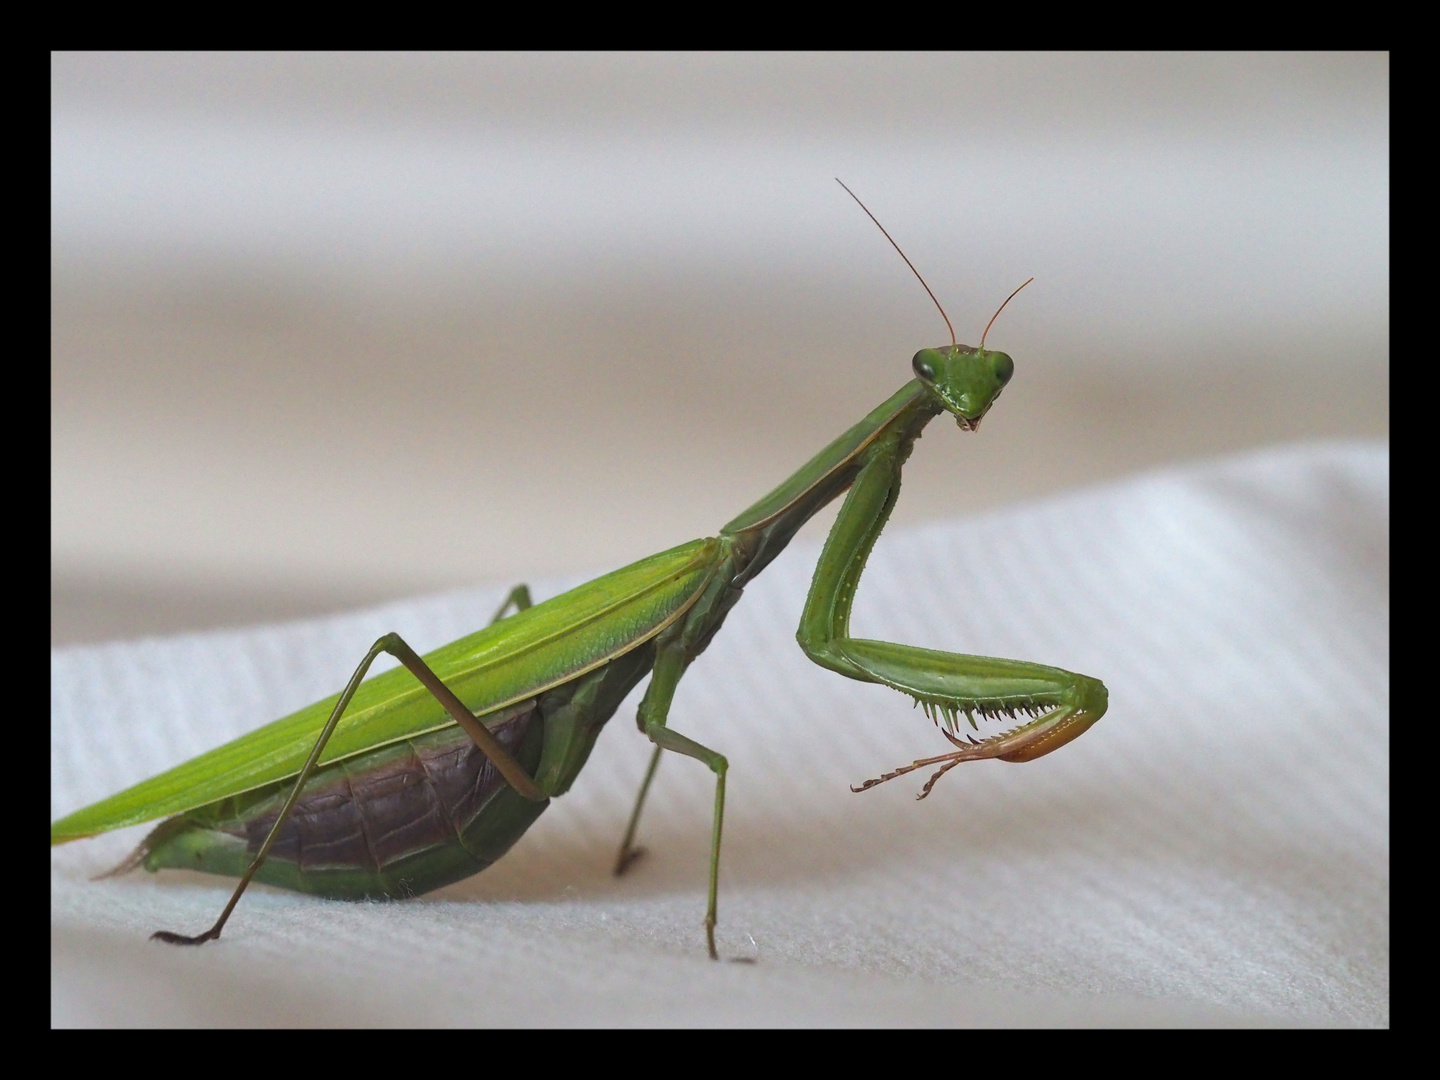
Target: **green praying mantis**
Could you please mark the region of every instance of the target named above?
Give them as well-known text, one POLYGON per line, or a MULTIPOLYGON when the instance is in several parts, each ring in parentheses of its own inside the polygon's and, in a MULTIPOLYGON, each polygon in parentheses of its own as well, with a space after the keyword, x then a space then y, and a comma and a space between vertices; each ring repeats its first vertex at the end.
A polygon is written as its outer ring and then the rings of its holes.
MULTIPOLYGON (((178 945, 216 940, 251 879, 331 898, 396 898, 425 893, 481 871, 509 850, 551 801, 571 788, 601 730, 633 688, 650 675, 636 721, 654 748, 614 865, 622 874, 638 854, 635 841, 642 808, 663 751, 698 759, 714 773, 715 788, 705 932, 709 956, 718 959, 714 936, 728 760, 668 725, 680 679, 717 633, 748 583, 776 558, 807 519, 848 490, 817 564, 796 637, 812 661, 851 679, 883 684, 914 698, 952 746, 948 751, 892 770, 851 790, 860 791, 919 769, 935 769, 917 797, 926 798, 940 777, 961 762, 991 758, 1022 763, 1049 753, 1080 735, 1106 712, 1108 695, 1101 681, 1054 667, 850 637, 847 624, 864 565, 898 498, 902 468, 924 426, 946 412, 973 433, 1013 375, 1013 360, 984 346, 1000 305, 976 349, 956 343, 915 353, 911 380, 718 533, 651 556, 536 605, 523 584, 512 591, 488 627, 421 657, 394 632, 375 641, 341 692, 52 823, 53 845, 164 817, 114 874, 132 869, 188 868, 241 879, 214 925, 195 937, 161 930, 153 938, 178 945), (1013 728, 978 739, 975 717, 1015 720, 1013 728), (366 680, 367 669, 382 652, 398 658, 401 666, 366 680)), ((862 204, 918 278, 914 266, 862 204)))

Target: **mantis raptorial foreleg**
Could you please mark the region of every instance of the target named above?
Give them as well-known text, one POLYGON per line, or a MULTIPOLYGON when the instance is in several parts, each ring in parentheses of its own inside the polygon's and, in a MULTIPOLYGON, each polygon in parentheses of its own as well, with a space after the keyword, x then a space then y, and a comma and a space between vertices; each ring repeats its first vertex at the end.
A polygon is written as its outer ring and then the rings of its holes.
POLYGON ((804 651, 817 663, 856 680, 882 683, 913 697, 957 748, 954 752, 920 760, 851 789, 860 791, 927 765, 941 765, 917 797, 927 797, 939 777, 962 761, 994 757, 1017 763, 1041 756, 1078 736, 1105 712, 1108 696, 1101 682, 1060 669, 1026 662, 960 654, 850 637, 848 626, 855 593, 868 556, 898 497, 901 468, 913 441, 898 433, 871 446, 827 539, 812 582, 797 637, 804 651), (1009 731, 977 741, 966 733, 964 743, 958 738, 961 713, 974 730, 976 712, 987 718, 1003 715, 1023 722, 1009 731))
MULTIPOLYGON (((219 937, 222 929, 249 883, 264 862, 306 783, 313 774, 326 745, 373 662, 382 652, 391 654, 416 677, 465 731, 511 786, 522 796, 533 801, 545 801, 547 797, 515 759, 398 634, 390 633, 377 640, 361 662, 344 689, 268 834, 214 925, 202 935, 190 936, 167 931, 156 931, 151 938, 173 944, 197 945, 219 937)), ((512 601, 522 608, 530 605, 528 589, 522 584, 512 592, 496 616, 497 621, 512 601)))

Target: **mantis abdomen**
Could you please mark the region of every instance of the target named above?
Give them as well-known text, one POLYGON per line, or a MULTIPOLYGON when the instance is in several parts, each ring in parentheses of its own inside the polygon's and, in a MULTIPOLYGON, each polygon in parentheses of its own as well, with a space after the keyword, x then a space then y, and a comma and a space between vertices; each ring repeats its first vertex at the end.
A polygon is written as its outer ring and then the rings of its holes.
MULTIPOLYGON (((270 884, 337 899, 398 898, 419 894, 478 873, 503 854, 547 806, 518 797, 462 728, 449 727, 318 769, 306 784, 290 816, 284 822, 256 879, 270 884)), ((239 877, 254 859, 279 814, 291 786, 283 783, 170 818, 154 830, 142 845, 145 869, 182 868, 239 877)), ((544 723, 533 701, 528 710, 490 729, 507 749, 530 772, 540 762, 544 723)))
MULTIPOLYGON (((395 899, 419 895, 476 874, 504 855, 549 804, 521 798, 463 729, 454 725, 347 758, 316 770, 307 781, 254 880, 335 899, 395 899)), ((655 650, 647 644, 540 696, 485 718, 487 728, 548 795, 563 794, 585 761, 596 736, 632 687, 650 671, 655 650)), ((143 864, 147 871, 177 867, 239 878, 251 865, 280 813, 292 785, 281 782, 171 817, 151 832, 120 870, 143 864)))

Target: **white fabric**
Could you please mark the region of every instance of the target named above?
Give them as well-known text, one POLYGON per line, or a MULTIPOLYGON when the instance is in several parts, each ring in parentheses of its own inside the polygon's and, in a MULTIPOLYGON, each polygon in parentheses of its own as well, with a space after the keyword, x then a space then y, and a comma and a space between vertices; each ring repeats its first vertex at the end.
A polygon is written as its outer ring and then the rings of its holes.
MULTIPOLYGON (((197 932, 213 921, 232 883, 178 872, 88 882, 136 842, 140 828, 52 852, 53 1024, 833 1024, 1388 1023, 1388 444, 1346 442, 1282 448, 1160 473, 1001 512, 887 533, 862 583, 852 631, 864 636, 1050 663, 1104 679, 1111 711, 1081 739, 1032 764, 963 764, 916 803, 924 771, 857 795, 848 786, 947 745, 901 694, 843 679, 808 663, 792 639, 818 547, 798 542, 755 582, 677 692, 671 726, 727 754, 731 764, 719 904, 721 953, 757 964, 710 963, 702 945, 712 774, 690 759, 664 760, 641 830, 649 855, 618 881, 608 871, 650 749, 624 705, 571 793, 555 802, 509 855, 485 873, 420 900, 387 904, 328 902, 258 887, 246 895, 218 944, 183 950, 146 941, 157 927, 197 932)), ((52 657, 52 817, 60 815, 337 689, 376 636, 395 629, 422 652, 482 625, 511 582, 303 623, 56 651, 52 657)), ((532 582, 538 599, 577 582, 532 582)))

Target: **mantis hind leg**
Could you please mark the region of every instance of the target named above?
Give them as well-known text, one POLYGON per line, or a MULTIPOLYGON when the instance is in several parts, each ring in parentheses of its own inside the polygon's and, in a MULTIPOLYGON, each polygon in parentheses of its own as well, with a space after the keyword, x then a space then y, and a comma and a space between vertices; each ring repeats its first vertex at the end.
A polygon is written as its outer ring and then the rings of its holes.
POLYGON ((217 938, 248 885, 263 863, 307 782, 315 770, 324 748, 374 660, 383 652, 393 655, 422 683, 466 732, 507 781, 524 797, 533 801, 544 801, 546 796, 524 769, 504 748, 497 739, 460 701, 398 634, 390 633, 376 641, 359 665, 341 695, 268 834, 214 925, 202 935, 191 936, 158 930, 151 938, 171 944, 197 945, 217 938))
POLYGON ((914 762, 855 788, 856 792, 930 764, 940 766, 918 797, 927 796, 940 776, 962 761, 993 758, 1019 763, 1044 755, 1077 737, 1105 713, 1108 701, 1107 689, 1098 680, 1057 668, 1019 661, 958 654, 848 636, 850 611, 864 564, 898 497, 901 467, 909 448, 900 438, 876 442, 859 472, 828 537, 816 570, 796 638, 813 661, 853 679, 884 684, 911 696, 941 728, 956 750, 914 762), (1004 716, 1021 722, 1011 729, 978 741, 961 727, 961 715, 978 734, 975 713, 989 720, 1004 716))

